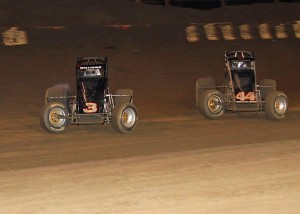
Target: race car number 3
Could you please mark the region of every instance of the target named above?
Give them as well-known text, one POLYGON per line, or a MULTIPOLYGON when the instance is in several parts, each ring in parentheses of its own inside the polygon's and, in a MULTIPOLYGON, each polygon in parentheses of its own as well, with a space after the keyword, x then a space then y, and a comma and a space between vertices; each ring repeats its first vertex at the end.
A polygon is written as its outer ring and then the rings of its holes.
POLYGON ((98 108, 97 109, 97 104, 95 103, 86 103, 86 107, 88 108, 84 108, 83 111, 83 112, 88 113, 93 113, 97 112, 98 108))
POLYGON ((256 99, 254 92, 248 92, 246 95, 245 92, 240 92, 234 97, 238 100, 243 101, 255 101, 256 99))

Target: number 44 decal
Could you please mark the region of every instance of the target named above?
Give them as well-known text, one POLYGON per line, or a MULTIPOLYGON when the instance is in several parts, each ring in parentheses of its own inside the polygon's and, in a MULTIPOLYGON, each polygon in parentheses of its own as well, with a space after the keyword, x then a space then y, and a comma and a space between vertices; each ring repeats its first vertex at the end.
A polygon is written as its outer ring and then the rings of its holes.
POLYGON ((240 92, 234 97, 238 100, 243 101, 254 101, 256 100, 255 93, 253 92, 248 92, 246 95, 245 92, 240 92))

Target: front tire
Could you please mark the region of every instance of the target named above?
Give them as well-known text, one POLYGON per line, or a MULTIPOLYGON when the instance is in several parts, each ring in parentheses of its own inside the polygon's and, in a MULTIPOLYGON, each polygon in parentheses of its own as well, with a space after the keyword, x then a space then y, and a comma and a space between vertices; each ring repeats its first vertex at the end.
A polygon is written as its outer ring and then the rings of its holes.
POLYGON ((198 104, 200 113, 205 117, 209 119, 216 119, 222 115, 223 115, 224 111, 224 105, 223 107, 224 101, 223 95, 220 91, 216 90, 206 90, 201 93, 200 99, 198 104))
POLYGON ((115 107, 112 112, 112 119, 111 121, 113 129, 118 132, 125 133, 129 133, 133 131, 136 128, 138 119, 138 115, 136 107, 131 103, 121 103, 115 107))
POLYGON ((216 87, 216 84, 214 79, 210 77, 206 77, 204 78, 199 78, 196 82, 196 107, 199 108, 199 104, 201 95, 202 94, 204 90, 213 89, 217 88, 216 87))
POLYGON ((62 118, 68 116, 68 111, 65 105, 61 104, 63 103, 53 102, 55 103, 49 103, 44 106, 41 111, 40 116, 40 121, 41 127, 47 131, 57 134, 62 132, 65 131, 68 121, 66 118, 62 118))
POLYGON ((272 91, 266 98, 265 109, 267 117, 270 119, 275 120, 280 120, 284 118, 287 112, 288 108, 288 99, 286 94, 280 91, 272 91))

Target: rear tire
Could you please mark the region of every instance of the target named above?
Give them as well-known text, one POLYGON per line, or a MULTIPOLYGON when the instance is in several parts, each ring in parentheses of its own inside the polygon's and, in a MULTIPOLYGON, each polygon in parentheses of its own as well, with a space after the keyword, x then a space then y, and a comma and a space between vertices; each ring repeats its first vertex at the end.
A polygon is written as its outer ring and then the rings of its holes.
POLYGON ((114 98, 114 102, 116 106, 122 103, 133 103, 133 90, 131 89, 117 89, 115 93, 115 95, 130 95, 128 96, 117 96, 114 98))
POLYGON ((213 89, 215 90, 206 90, 201 93, 199 104, 199 110, 201 114, 205 117, 209 119, 216 119, 222 115, 223 115, 224 111, 224 105, 223 107, 224 101, 223 94, 217 90, 213 89))
POLYGON ((63 103, 53 102, 55 103, 49 103, 44 106, 41 110, 39 120, 40 118, 40 124, 42 128, 49 132, 57 134, 62 132, 65 131, 66 127, 68 123, 68 120, 63 118, 59 118, 59 116, 68 116, 68 111, 65 105, 61 104, 63 103))
POLYGON ((131 103, 122 103, 118 105, 112 110, 112 117, 111 121, 113 129, 118 132, 123 133, 129 133, 133 131, 136 128, 138 119, 138 115, 136 107, 131 103))
POLYGON ((272 79, 264 79, 260 81, 260 91, 262 100, 266 100, 267 96, 272 92, 276 91, 276 81, 272 79))
POLYGON ((288 99, 286 94, 280 91, 274 91, 270 93, 267 96, 265 104, 265 108, 266 114, 269 119, 275 120, 279 120, 284 118, 287 112, 288 108, 288 99))
POLYGON ((45 95, 45 105, 49 104, 51 102, 58 102, 63 104, 67 107, 69 106, 68 99, 68 97, 70 93, 69 87, 66 85, 56 85, 47 89, 45 95))

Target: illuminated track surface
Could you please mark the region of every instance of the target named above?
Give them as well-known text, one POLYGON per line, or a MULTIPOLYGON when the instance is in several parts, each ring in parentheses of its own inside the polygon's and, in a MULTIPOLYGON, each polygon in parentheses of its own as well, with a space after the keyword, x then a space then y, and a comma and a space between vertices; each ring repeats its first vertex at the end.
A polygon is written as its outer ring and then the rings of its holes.
MULTIPOLYGON (((187 42, 185 32, 185 13, 190 13, 189 22, 210 23, 213 19, 223 20, 223 11, 231 18, 233 13, 227 7, 225 11, 214 10, 203 18, 201 13, 193 18, 194 11, 179 9, 171 17, 179 17, 175 24, 157 25, 150 27, 122 29, 98 28, 68 28, 60 31, 28 30, 29 44, 24 46, 0 47, 1 61, 0 98, 0 213, 105 213, 163 213, 262 213, 300 213, 300 161, 299 54, 300 40, 296 38, 263 40, 258 38, 252 40, 216 41, 200 40, 194 43, 187 42), (54 135, 43 131, 39 125, 38 114, 43 105, 45 89, 57 83, 67 83, 75 89, 74 71, 76 58, 86 56, 107 56, 109 61, 109 82, 112 92, 119 88, 132 88, 134 92, 134 101, 138 109, 140 119, 136 131, 127 135, 115 133, 110 126, 70 126, 64 134, 54 135), (224 70, 224 50, 248 50, 255 51, 258 80, 269 78, 277 80, 277 88, 288 94, 291 110, 283 121, 269 121, 263 113, 239 114, 227 113, 219 120, 205 120, 195 109, 195 83, 199 77, 213 76, 218 84, 222 83, 224 70)), ((256 12, 255 4, 250 16, 244 16, 248 23, 261 23, 270 19, 264 19, 250 20, 256 12)), ((291 5, 297 12, 286 21, 299 20, 297 5, 291 5)), ((157 16, 166 12, 164 7, 148 12, 157 16)), ((126 8, 126 14, 135 14, 135 7, 129 12, 126 8)), ((284 17, 272 12, 282 21, 284 17)), ((174 20, 163 17, 157 20, 174 20)), ((227 19, 234 24, 236 20, 227 19)), ((61 14, 74 14, 65 12, 61 14)))
POLYGON ((226 114, 222 119, 213 121, 204 119, 197 113, 186 116, 148 120, 141 120, 136 131, 129 135, 116 134, 110 127, 88 126, 70 127, 65 134, 53 135, 41 131, 35 120, 29 117, 23 116, 8 123, 1 124, 0 187, 0 205, 2 213, 59 213, 63 212, 78 213, 233 213, 298 213, 300 209, 298 205, 300 194, 299 180, 300 176, 300 124, 299 112, 293 110, 285 120, 277 122, 267 120, 263 114, 247 115, 238 115, 226 114))
POLYGON ((179 116, 171 118, 159 118, 139 121, 138 128, 131 134, 121 134, 115 133, 111 127, 106 125, 102 126, 97 125, 81 126, 69 126, 66 132, 59 135, 55 134, 51 134, 42 130, 36 120, 29 117, 23 116, 18 119, 13 119, 8 123, 1 123, 1 139, 0 171, 10 170, 87 162, 92 161, 101 161, 109 159, 116 159, 137 156, 163 154, 181 151, 233 146, 249 144, 254 144, 267 143, 275 141, 300 140, 300 116, 297 110, 291 112, 285 120, 279 122, 266 119, 264 114, 251 114, 237 115, 228 113, 219 120, 209 120, 205 119, 196 112, 192 115, 188 116, 179 116))
MULTIPOLYGON (((38 120, 38 113, 42 107, 46 88, 56 83, 67 82, 74 83, 74 59, 84 54, 77 50, 73 52, 64 51, 41 53, 29 49, 8 51, 3 57, 1 85, 0 155, 0 213, 168 213, 299 213, 300 147, 300 115, 296 88, 298 75, 295 71, 299 64, 299 60, 294 60, 298 43, 285 42, 278 45, 286 45, 290 58, 284 59, 291 67, 283 72, 268 68, 267 57, 260 57, 258 68, 260 76, 275 78, 280 89, 288 93, 291 101, 291 109, 286 119, 279 121, 269 121, 263 113, 238 115, 228 112, 218 120, 206 120, 194 109, 194 89, 196 80, 208 71, 217 76, 222 76, 222 57, 211 55, 210 59, 214 62, 220 62, 216 69, 212 69, 212 63, 207 61, 206 55, 212 51, 210 46, 181 49, 185 58, 179 58, 178 52, 164 47, 158 55, 153 54, 157 49, 141 49, 139 53, 128 50, 101 50, 110 57, 110 84, 115 87, 132 87, 135 95, 135 102, 140 114, 140 120, 134 133, 126 135, 115 133, 110 126, 70 126, 64 134, 54 135, 41 130, 38 120), (166 52, 170 55, 161 62, 162 57, 166 52), (200 52, 204 58, 197 58, 200 52)), ((267 44, 255 42, 250 44, 256 49, 260 56, 273 50, 267 44)), ((218 46, 216 51, 221 53, 225 46, 218 46)), ((83 55, 95 55, 92 50, 83 55)), ((281 62, 277 64, 280 70, 281 62)))
MULTIPOLYGON (((54 135, 41 130, 38 120, 38 113, 43 104, 44 89, 56 83, 74 82, 73 63, 76 56, 83 56, 78 49, 71 53, 66 51, 53 52, 40 54, 30 50, 7 52, 3 59, 3 76, 1 80, 0 163, 0 213, 168 213, 299 213, 300 147, 300 115, 296 88, 297 81, 289 81, 298 78, 295 72, 300 60, 292 60, 298 43, 293 47, 287 42, 289 51, 291 68, 282 73, 259 64, 260 76, 271 77, 277 80, 280 89, 288 93, 291 101, 291 111, 283 121, 269 121, 263 113, 238 115, 228 112, 218 120, 205 120, 194 108, 194 85, 199 76, 206 75, 205 71, 210 71, 214 75, 222 74, 222 57, 210 57, 213 62, 219 62, 221 68, 209 70, 214 66, 204 58, 194 61, 199 53, 199 47, 181 50, 187 58, 176 61, 178 52, 164 47, 158 55, 152 54, 157 50, 145 49, 138 53, 127 50, 105 50, 111 62, 111 86, 130 87, 134 89, 135 101, 141 116, 135 133, 126 135, 115 133, 110 126, 70 126, 64 134, 54 135), (161 57, 165 52, 170 54, 159 64, 161 57)), ((271 47, 256 42, 248 45, 254 45, 255 49, 271 53, 271 47)), ((203 57, 211 51, 209 45, 200 51, 203 57)), ((218 46, 218 53, 226 47, 218 46)), ((83 55, 93 55, 91 50, 83 55)), ((263 56, 260 60, 268 62, 263 56)))

